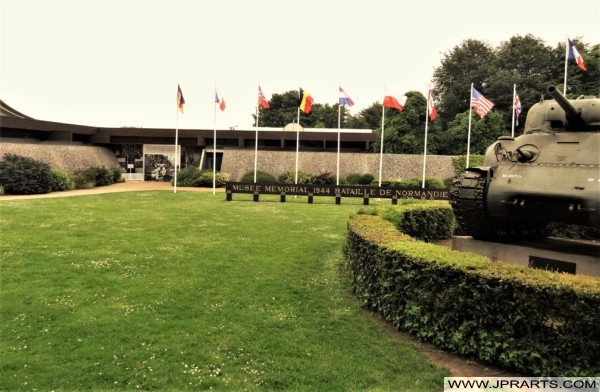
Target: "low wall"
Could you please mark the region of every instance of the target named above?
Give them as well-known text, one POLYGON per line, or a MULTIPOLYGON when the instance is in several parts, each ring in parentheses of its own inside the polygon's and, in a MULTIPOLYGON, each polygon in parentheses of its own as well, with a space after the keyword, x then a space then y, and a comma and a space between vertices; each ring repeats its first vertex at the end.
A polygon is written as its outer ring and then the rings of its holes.
MULTIPOLYGON (((422 178, 423 164, 423 155, 395 154, 383 154, 382 169, 382 179, 396 179, 405 180, 415 178, 422 178)), ((340 156, 340 176, 356 173, 360 174, 371 173, 377 180, 379 176, 380 153, 356 153, 342 152, 340 156)), ((269 173, 276 177, 288 171, 294 172, 296 168, 296 151, 263 151, 259 150, 257 156, 257 170, 269 173)), ((255 150, 228 149, 223 152, 222 172, 231 174, 231 181, 239 181, 245 173, 254 170, 255 150)), ((299 151, 298 156, 298 170, 315 174, 323 172, 329 172, 335 175, 337 166, 337 152, 305 152, 299 151)), ((452 162, 452 156, 428 155, 426 161, 426 176, 443 179, 455 176, 452 162)))
POLYGON ((15 154, 33 159, 49 164, 51 168, 55 168, 72 173, 78 170, 85 169, 91 167, 110 167, 119 164, 113 151, 107 148, 98 146, 40 143, 8 143, 2 142, 0 145, 0 157, 7 153, 15 154))

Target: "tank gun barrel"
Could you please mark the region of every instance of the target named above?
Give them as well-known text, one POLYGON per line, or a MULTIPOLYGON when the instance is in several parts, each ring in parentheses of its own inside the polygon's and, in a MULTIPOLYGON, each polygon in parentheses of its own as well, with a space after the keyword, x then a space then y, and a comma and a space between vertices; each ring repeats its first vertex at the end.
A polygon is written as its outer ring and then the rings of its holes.
POLYGON ((553 86, 549 86, 547 89, 548 94, 551 96, 564 111, 567 119, 572 122, 579 121, 580 119, 580 113, 575 106, 574 107, 565 96, 558 90, 553 86))

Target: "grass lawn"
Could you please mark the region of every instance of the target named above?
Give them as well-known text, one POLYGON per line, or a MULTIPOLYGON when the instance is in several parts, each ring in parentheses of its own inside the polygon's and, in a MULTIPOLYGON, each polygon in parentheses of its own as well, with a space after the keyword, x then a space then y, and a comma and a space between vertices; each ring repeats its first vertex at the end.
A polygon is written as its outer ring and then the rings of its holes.
POLYGON ((261 196, 261 202, 252 202, 252 195, 235 195, 234 202, 226 202, 224 194, 152 191, 0 202, 0 390, 59 391, 88 390, 219 390, 242 391, 270 390, 299 391, 441 391, 447 371, 430 365, 412 343, 400 341, 370 318, 352 297, 342 268, 347 217, 362 206, 362 199, 345 199, 337 206, 334 198, 315 198, 315 204, 308 204, 305 197, 290 198, 281 204, 278 197, 261 196))

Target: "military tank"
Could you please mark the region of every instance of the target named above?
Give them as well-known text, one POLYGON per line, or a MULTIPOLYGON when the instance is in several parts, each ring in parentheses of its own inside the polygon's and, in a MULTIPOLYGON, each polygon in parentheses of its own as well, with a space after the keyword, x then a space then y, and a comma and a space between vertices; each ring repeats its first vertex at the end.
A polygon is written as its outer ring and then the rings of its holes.
POLYGON ((527 240, 545 238, 548 234, 548 225, 552 222, 600 228, 600 98, 593 96, 581 96, 576 99, 568 99, 551 85, 546 91, 553 99, 544 100, 532 106, 528 113, 523 134, 517 137, 503 136, 486 149, 482 166, 467 168, 465 172, 455 177, 450 189, 449 198, 457 221, 464 233, 476 239, 496 241, 527 240))

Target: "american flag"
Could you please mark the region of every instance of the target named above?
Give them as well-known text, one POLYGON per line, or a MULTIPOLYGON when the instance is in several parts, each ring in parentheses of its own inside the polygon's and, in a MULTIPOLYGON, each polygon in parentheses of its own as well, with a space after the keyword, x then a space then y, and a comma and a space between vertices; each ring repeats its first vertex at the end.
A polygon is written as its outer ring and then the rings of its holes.
POLYGON ((483 95, 474 88, 473 87, 472 96, 471 107, 475 108, 476 112, 480 119, 484 117, 494 105, 494 103, 485 98, 483 95))

